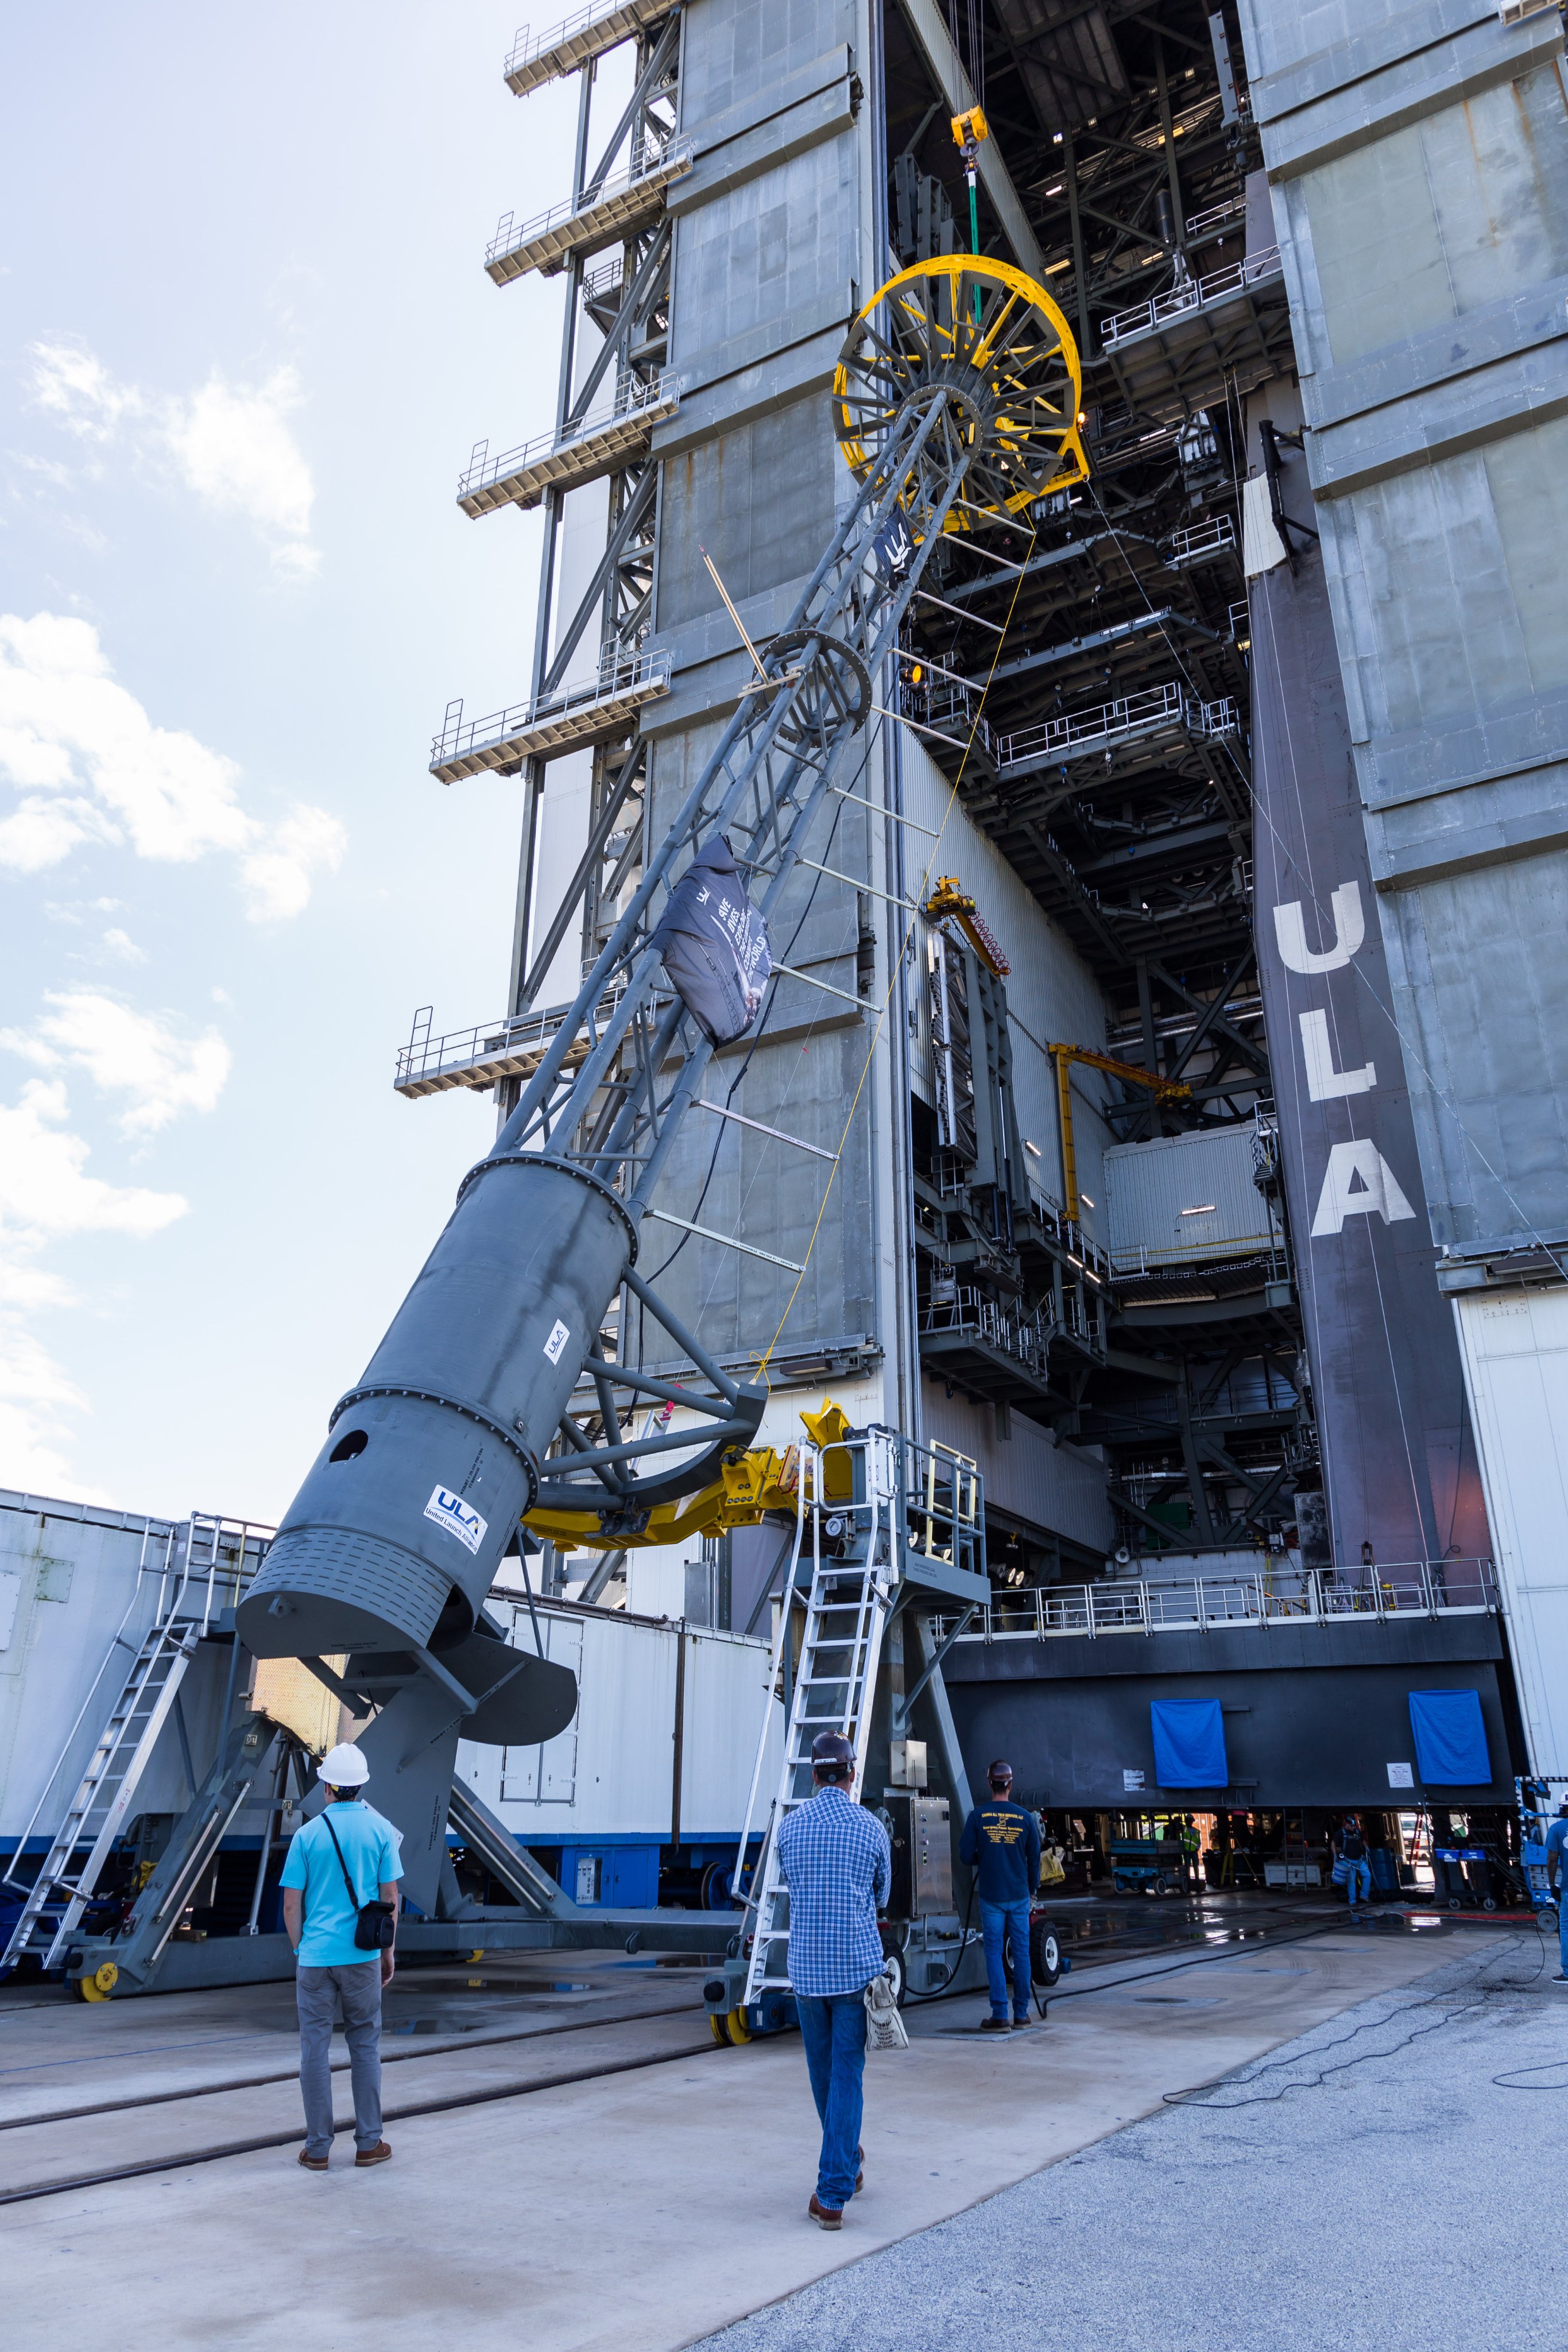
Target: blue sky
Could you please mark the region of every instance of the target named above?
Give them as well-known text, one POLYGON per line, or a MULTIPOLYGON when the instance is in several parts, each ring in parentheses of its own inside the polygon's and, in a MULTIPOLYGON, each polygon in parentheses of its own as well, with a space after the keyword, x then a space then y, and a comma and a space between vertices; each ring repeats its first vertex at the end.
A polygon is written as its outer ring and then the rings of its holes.
POLYGON ((0 1484, 160 1512, 203 1508, 275 1519, 316 1450, 331 1402, 359 1373, 493 1129, 493 1105, 461 1094, 407 1104, 390 1083, 415 1005, 433 1003, 438 1030, 503 1010, 521 804, 515 781, 440 788, 425 773, 429 740, 453 696, 476 716, 526 693, 539 525, 512 510, 470 524, 454 505, 455 478, 476 437, 509 446, 550 420, 561 281, 491 287, 481 257, 501 211, 539 211, 568 191, 576 97, 564 84, 517 101, 499 77, 517 16, 479 0, 277 1, 266 10, 79 5, 11 12, 0 46, 9 112, 0 280, 0 1484))

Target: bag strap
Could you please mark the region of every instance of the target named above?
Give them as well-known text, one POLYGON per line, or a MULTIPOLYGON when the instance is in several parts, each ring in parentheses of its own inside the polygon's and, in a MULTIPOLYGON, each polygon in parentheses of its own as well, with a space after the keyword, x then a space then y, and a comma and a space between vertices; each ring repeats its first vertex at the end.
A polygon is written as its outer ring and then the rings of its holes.
POLYGON ((351 1907, 357 1913, 361 1907, 355 1887, 348 1871, 346 1863, 333 1825, 329 1820, 330 1807, 324 1809, 320 1817, 327 1827, 339 1859, 351 1907))

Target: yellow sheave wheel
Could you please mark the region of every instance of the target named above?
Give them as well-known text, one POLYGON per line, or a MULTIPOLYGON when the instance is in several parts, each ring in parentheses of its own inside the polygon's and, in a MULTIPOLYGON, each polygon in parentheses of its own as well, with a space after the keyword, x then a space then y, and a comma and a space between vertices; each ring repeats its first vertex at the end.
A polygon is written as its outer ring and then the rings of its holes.
POLYGON ((736 2046, 741 2046, 748 2042, 752 2037, 744 2007, 737 2007, 727 2013, 725 2021, 730 2042, 736 2046))
POLYGON ((718 2046, 730 2046, 726 2019, 720 2015, 710 2013, 708 2019, 712 2038, 718 2046))
POLYGON ((110 1961, 105 1961, 90 1975, 74 1980, 78 1997, 88 2001, 104 2001, 111 1997, 119 1977, 118 1965, 110 1961))

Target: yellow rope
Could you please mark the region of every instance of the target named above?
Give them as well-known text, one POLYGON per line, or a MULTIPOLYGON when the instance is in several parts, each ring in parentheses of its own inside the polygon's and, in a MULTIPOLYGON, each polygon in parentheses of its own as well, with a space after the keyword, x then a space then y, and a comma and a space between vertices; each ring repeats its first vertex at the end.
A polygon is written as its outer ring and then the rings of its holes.
MULTIPOLYGON (((911 914, 890 973, 889 985, 878 1012, 876 1023, 841 1134, 839 1150, 828 1179, 798 1278, 769 1346, 758 1363, 757 1370, 764 1379, 809 1267, 852 1122, 914 929, 915 916, 911 914)), ((1038 525, 1031 529, 1030 541, 991 662, 932 850, 916 895, 917 903, 924 904, 945 833, 983 712, 986 698, 1006 642, 1028 561, 1038 536, 1038 525)))

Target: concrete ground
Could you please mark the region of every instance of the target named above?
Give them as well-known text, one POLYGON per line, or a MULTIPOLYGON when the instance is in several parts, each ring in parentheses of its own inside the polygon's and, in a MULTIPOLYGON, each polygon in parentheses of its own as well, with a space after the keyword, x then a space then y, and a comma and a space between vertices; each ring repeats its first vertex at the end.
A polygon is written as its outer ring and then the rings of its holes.
POLYGON ((700 2352, 1075 2352, 1110 2342, 1124 2352, 1446 2352, 1474 2340, 1505 2352, 1563 2352, 1568 2263, 1556 2215, 1568 2147, 1568 1989, 1552 1983, 1557 1944, 1528 1931, 1482 1938, 1435 1972, 1357 2004, 1188 2103, 1160 2110, 938 2226, 908 2237, 709 2338, 700 2352))
MULTIPOLYGON (((1236 2320, 1185 2334, 1214 2268, 1244 2319, 1260 2282, 1285 2287, 1307 2322, 1335 2273, 1336 2135, 1325 2125, 1321 2181, 1295 2183, 1297 2116, 1348 2113, 1341 2089, 1247 2109, 1232 2122, 1163 2104, 1316 2029, 1333 2038, 1347 2009, 1421 2000, 1420 2021, 1455 2005, 1419 1982, 1435 1969, 1521 1973, 1517 1935, 1388 1921, 1361 1930, 1322 1916, 1283 1923, 1280 1938, 1104 1960, 1065 1979, 1044 2027, 998 2043, 977 2031, 985 2001, 968 1997, 911 2011, 912 2051, 870 2063, 865 2189, 838 2236, 805 2221, 818 2137, 798 2037, 721 2051, 709 2039, 690 1974, 582 1958, 398 1981, 387 2042, 387 2110, 393 2162, 358 2175, 342 2147, 324 2179, 301 2172, 287 1987, 82 2007, 42 2000, 0 2003, 0 2200, 30 2185, 260 2139, 246 2154, 0 2205, 7 2344, 44 2352, 61 2326, 133 2352, 168 2347, 421 2347, 457 2335, 470 2350, 664 2352, 743 2320, 726 2345, 812 2346, 902 2344, 1099 2342, 1113 2312, 1117 2343, 1235 2347, 1266 2338, 1236 2320), (1051 2200, 1088 2228, 1051 2228, 1051 2200)), ((1416 2138, 1396 2122, 1367 2137, 1397 2159, 1357 2197, 1381 2201, 1377 2260, 1358 2252, 1338 2290, 1375 2310, 1390 2263, 1406 2298, 1434 2242, 1458 2263, 1485 2196, 1428 2116, 1469 2114, 1451 2090, 1418 2089, 1416 2138)), ((1550 2170, 1519 2189, 1470 2320, 1504 2344, 1562 2339, 1498 2334, 1508 2263, 1550 2195, 1550 2170)), ((1497 2025, 1510 2005, 1534 2019, 1542 1993, 1466 1996, 1473 2011, 1413 2053, 1458 2050, 1483 2030, 1531 2060, 1536 2036, 1497 2025)), ((1554 2133, 1554 2102, 1496 2093, 1502 2135, 1554 2133)))

